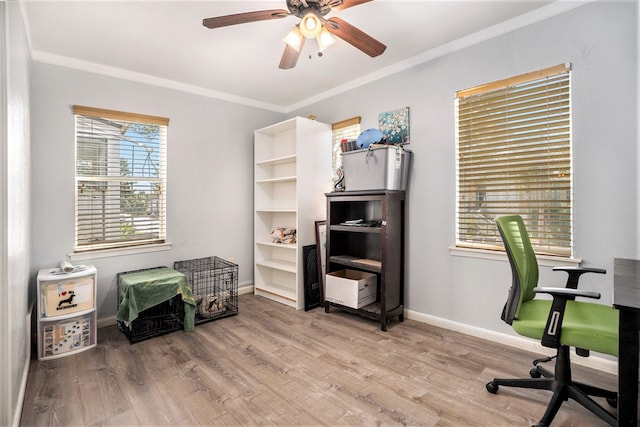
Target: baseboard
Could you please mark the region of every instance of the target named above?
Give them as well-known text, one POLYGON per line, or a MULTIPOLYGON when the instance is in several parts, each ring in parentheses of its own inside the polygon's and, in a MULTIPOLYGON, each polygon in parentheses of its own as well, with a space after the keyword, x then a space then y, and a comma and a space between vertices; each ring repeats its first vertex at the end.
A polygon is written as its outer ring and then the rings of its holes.
POLYGON ((26 318, 26 342, 25 357, 23 370, 17 399, 16 408, 13 415, 12 426, 17 427, 19 426, 25 397, 31 359, 32 337, 32 317, 34 309, 34 304, 32 303, 28 310, 26 318))
POLYGON ((114 316, 110 316, 110 317, 99 319, 97 319, 97 329, 105 327, 117 325, 116 317, 114 316))
POLYGON ((241 284, 240 283, 238 290, 238 294, 241 295, 251 293, 255 292, 254 291, 254 287, 253 282, 249 282, 241 284))
MULTIPOLYGON (((13 426, 18 427, 20 424, 21 415, 24 404, 24 400, 26 392, 27 383, 30 367, 31 358, 31 354, 30 350, 28 350, 25 358, 25 362, 17 401, 16 408, 13 419, 13 426)), ((29 349, 32 346, 28 345, 29 349)))
MULTIPOLYGON (((510 335, 473 326, 425 314, 410 310, 405 310, 405 316, 410 319, 457 332, 477 337, 523 350, 529 351, 549 356, 555 354, 554 350, 542 346, 539 342, 526 338, 518 336, 510 335)), ((573 363, 616 375, 618 371, 617 361, 606 359, 600 356, 592 354, 589 358, 577 357, 572 358, 573 363)))

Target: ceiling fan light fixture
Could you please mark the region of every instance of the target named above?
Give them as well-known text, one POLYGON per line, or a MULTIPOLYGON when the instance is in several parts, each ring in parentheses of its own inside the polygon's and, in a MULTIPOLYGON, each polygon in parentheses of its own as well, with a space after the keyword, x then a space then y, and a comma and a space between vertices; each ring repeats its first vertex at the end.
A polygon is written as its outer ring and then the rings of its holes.
POLYGON ((283 40, 285 43, 294 49, 299 52, 302 44, 303 35, 298 26, 299 25, 295 25, 291 30, 285 37, 283 40))
POLYGON ((324 51, 326 48, 330 46, 336 42, 336 39, 324 26, 317 37, 317 41, 319 49, 320 52, 324 51))
POLYGON ((310 38, 316 38, 320 33, 323 27, 320 19, 317 14, 314 10, 309 10, 302 18, 300 22, 300 30, 305 37, 310 38))
POLYGON ((385 45, 361 30, 338 17, 324 18, 334 10, 341 10, 367 3, 373 0, 286 0, 287 10, 283 9, 260 10, 213 17, 203 19, 202 24, 207 28, 212 29, 246 23, 271 20, 294 16, 300 20, 297 24, 284 38, 285 46, 278 68, 286 70, 294 68, 308 38, 315 38, 319 49, 318 56, 322 56, 322 51, 335 43, 336 39, 340 39, 358 49, 371 57, 375 57, 383 53, 387 49, 385 45))

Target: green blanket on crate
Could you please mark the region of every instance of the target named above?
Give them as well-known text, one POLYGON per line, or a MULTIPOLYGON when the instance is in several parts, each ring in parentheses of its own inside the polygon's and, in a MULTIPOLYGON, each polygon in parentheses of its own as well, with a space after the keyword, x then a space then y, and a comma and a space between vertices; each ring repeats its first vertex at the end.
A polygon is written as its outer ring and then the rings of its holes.
POLYGON ((155 306, 168 300, 177 295, 181 295, 184 306, 184 330, 189 332, 194 330, 194 323, 196 302, 188 281, 185 275, 172 269, 165 267, 128 273, 120 275, 118 284, 119 294, 119 306, 116 316, 117 320, 126 322, 127 326, 138 317, 139 312, 155 306))

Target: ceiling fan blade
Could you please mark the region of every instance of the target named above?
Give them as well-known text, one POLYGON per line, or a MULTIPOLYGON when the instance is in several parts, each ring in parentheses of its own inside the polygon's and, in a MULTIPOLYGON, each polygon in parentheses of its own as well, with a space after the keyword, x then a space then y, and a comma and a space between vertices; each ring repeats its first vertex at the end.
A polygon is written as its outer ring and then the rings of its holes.
POLYGON ((277 9, 273 10, 268 10, 249 12, 203 19, 203 25, 208 28, 212 29, 227 26, 251 22, 274 19, 283 18, 291 14, 287 11, 282 9, 277 9))
POLYGON ((365 3, 372 1, 373 0, 343 0, 342 4, 335 6, 332 7, 332 10, 341 10, 345 9, 365 3))
POLYGON ((334 17, 326 21, 325 26, 329 32, 347 42, 372 57, 375 57, 381 54, 386 50, 386 46, 380 42, 347 22, 337 17, 334 17))
POLYGON ((306 38, 303 37, 300 46, 299 51, 286 44, 279 66, 280 69, 290 69, 295 67, 301 51, 304 45, 306 38))

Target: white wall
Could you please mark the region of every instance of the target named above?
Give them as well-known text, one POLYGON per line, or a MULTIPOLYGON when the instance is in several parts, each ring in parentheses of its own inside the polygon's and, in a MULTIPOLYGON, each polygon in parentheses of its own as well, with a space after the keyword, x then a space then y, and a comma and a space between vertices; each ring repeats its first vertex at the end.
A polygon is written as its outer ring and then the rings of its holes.
POLYGON ((30 181, 29 166, 30 160, 29 109, 29 68, 30 60, 22 13, 18 2, 0 3, 0 133, 0 245, 0 328, 0 425, 16 425, 20 417, 29 364, 29 325, 26 321, 30 311, 28 298, 30 241, 30 181))
POLYGON ((138 255, 120 256, 83 261, 95 264, 98 270, 98 290, 97 295, 98 319, 114 316, 116 309, 115 273, 162 265, 173 266, 173 261, 212 256, 235 257, 239 267, 239 286, 253 284, 253 130, 283 120, 284 115, 176 91, 36 62, 33 66, 32 87, 32 126, 33 229, 31 273, 34 280, 38 269, 57 265, 74 247, 74 118, 71 108, 73 104, 167 117, 171 120, 168 129, 168 146, 167 237, 173 243, 171 250, 138 255))
MULTIPOLYGON (((637 178, 638 51, 636 47, 638 7, 636 2, 595 2, 470 47, 449 53, 397 74, 299 110, 291 115, 317 115, 319 121, 330 123, 360 114, 363 128, 376 127, 378 113, 406 106, 411 107, 411 134, 414 162, 409 184, 406 275, 406 305, 410 310, 499 332, 512 333, 498 318, 511 280, 507 261, 454 257, 449 251, 455 240, 455 142, 454 97, 457 90, 562 63, 572 63, 575 256, 583 259, 585 265, 602 266, 610 272, 604 277, 586 277, 586 287, 603 292, 602 304, 611 304, 614 256, 637 257, 637 178)), ((169 239, 175 243, 170 252, 95 260, 99 273, 99 318, 111 316, 115 313, 114 273, 201 256, 236 256, 240 265, 240 282, 252 282, 252 130, 285 119, 281 115, 201 97, 49 65, 35 63, 33 69, 32 89, 33 199, 33 258, 30 271, 56 264, 73 246, 73 134, 72 103, 169 117, 169 239)), ((563 283, 564 277, 543 267, 541 278, 551 284, 563 283)))
MULTIPOLYGON (((638 22, 637 2, 595 2, 470 47, 444 55, 405 71, 294 112, 300 115, 316 114, 319 120, 329 123, 358 115, 362 116, 362 128, 377 127, 378 113, 406 106, 410 106, 410 130, 414 160, 408 192, 407 258, 406 263, 406 306, 413 311, 496 331, 510 333, 510 329, 498 319, 512 278, 507 262, 451 256, 448 248, 455 244, 455 132, 454 99, 458 90, 567 62, 572 64, 574 208, 574 237, 575 257, 583 259, 585 265, 605 267, 609 273, 604 277, 585 277, 585 287, 602 291, 604 305, 612 302, 613 258, 618 256, 637 257, 638 195, 637 170, 638 72, 636 42, 638 22)), ((564 284, 564 273, 552 273, 545 267, 540 275, 551 284, 564 284)))

